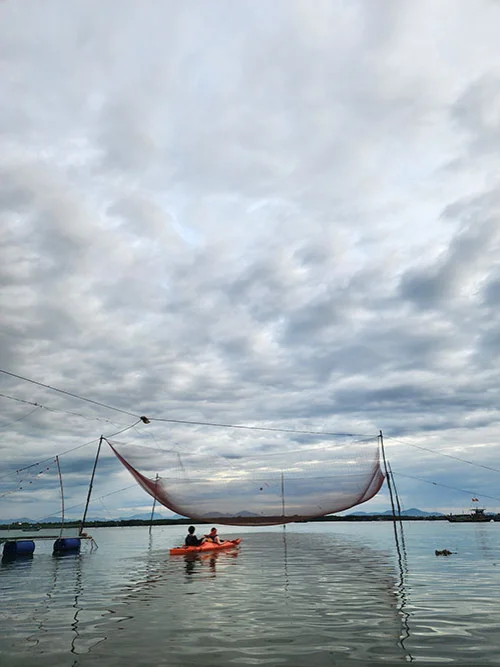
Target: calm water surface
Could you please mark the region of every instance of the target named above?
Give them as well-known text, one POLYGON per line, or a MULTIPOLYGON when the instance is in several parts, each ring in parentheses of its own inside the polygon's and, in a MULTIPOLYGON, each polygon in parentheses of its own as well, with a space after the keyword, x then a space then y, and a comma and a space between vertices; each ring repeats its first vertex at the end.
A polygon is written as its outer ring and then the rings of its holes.
POLYGON ((279 528, 239 529, 221 526, 220 533, 228 537, 243 536, 241 549, 189 559, 169 556, 169 548, 182 541, 186 527, 155 527, 150 536, 147 528, 96 529, 92 532, 100 548, 92 553, 86 544, 79 555, 51 556, 52 542, 38 543, 33 559, 2 563, 0 570, 0 665, 12 667, 34 665, 41 667, 107 665, 119 667, 170 666, 281 665, 285 666, 388 665, 414 661, 430 664, 500 665, 500 524, 459 525, 442 522, 405 522, 406 559, 397 559, 391 523, 308 523, 279 528), (435 557, 434 550, 446 548, 457 553, 449 557, 435 557))

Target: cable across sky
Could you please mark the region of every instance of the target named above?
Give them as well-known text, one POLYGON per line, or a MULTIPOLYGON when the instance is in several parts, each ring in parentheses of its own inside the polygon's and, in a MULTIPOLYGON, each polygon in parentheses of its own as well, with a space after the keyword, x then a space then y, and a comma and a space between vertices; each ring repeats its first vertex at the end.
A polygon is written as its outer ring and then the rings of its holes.
MULTIPOLYGON (((122 430, 109 436, 113 436, 135 426, 141 421, 146 424, 152 421, 175 424, 258 431, 263 431, 301 435, 335 437, 367 437, 366 434, 343 433, 263 426, 225 423, 207 421, 187 420, 160 417, 142 416, 138 412, 134 412, 113 406, 42 382, 13 373, 4 369, 0 369, 0 373, 41 387, 81 401, 113 411, 135 417, 138 421, 122 430)), ((465 459, 459 457, 394 438, 388 439, 400 442, 405 445, 440 456, 448 458, 473 466, 499 473, 500 469, 465 459)), ((5 394, 0 394, 1 396, 39 407, 45 407, 36 403, 14 398, 5 394)), ((61 453, 62 455, 85 446, 91 443, 87 443, 61 453)), ((90 442, 96 442, 95 438, 90 442)), ((69 413, 75 415, 79 413, 69 413)))

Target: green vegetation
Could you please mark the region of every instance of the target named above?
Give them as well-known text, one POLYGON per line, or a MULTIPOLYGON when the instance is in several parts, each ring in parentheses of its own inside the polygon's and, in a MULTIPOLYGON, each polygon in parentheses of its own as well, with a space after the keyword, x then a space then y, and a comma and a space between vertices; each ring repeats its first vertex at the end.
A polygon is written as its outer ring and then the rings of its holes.
MULTIPOLYGON (((306 521, 298 521, 295 523, 326 522, 332 522, 345 521, 349 522, 384 521, 392 521, 392 515, 383 514, 385 515, 357 515, 339 516, 331 515, 320 517, 306 521)), ((148 520, 132 519, 123 520, 89 521, 85 523, 85 529, 101 527, 115 527, 148 526, 152 523, 148 520)), ((0 530, 15 529, 49 529, 60 528, 60 522, 42 523, 31 523, 25 522, 0 525, 0 530)), ((161 519, 153 520, 152 525, 158 526, 167 525, 188 525, 194 522, 192 519, 183 518, 181 519, 161 519)), ((446 520, 445 516, 432 515, 423 517, 417 516, 402 516, 403 521, 439 521, 446 520)), ((80 527, 80 521, 65 521, 64 526, 68 528, 80 527)), ((212 523, 205 521, 197 520, 196 524, 200 525, 212 523)))

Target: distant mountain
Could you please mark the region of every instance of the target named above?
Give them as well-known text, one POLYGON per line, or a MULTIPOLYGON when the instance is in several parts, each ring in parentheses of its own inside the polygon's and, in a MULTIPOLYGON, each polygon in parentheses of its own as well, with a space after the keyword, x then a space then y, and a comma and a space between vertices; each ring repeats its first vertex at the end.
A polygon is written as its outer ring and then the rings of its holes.
MULTIPOLYGON (((429 512, 421 510, 417 508, 410 508, 410 509, 402 511, 401 514, 407 516, 444 516, 444 514, 439 512, 429 512)), ((392 511, 387 511, 387 514, 392 514, 392 511)))
MULTIPOLYGON (((38 524, 51 523, 61 523, 61 516, 54 516, 52 517, 47 517, 43 519, 34 519, 23 517, 12 519, 0 519, 0 525, 6 525, 20 523, 38 524)), ((66 517, 65 520, 67 522, 71 522, 80 521, 82 517, 66 517)), ((89 517, 86 521, 90 522, 95 521, 105 521, 109 519, 89 517)))
MULTIPOLYGON (((86 523, 91 523, 94 521, 100 521, 104 522, 109 521, 148 521, 151 517, 151 512, 143 512, 139 514, 132 514, 128 516, 122 516, 118 518, 114 517, 90 516, 86 518, 86 523)), ((7 525, 17 523, 37 523, 41 524, 46 523, 61 523, 61 516, 50 516, 43 519, 29 519, 27 516, 23 516, 18 519, 0 519, 0 525, 7 525)), ((185 519, 186 517, 176 514, 166 516, 155 511, 153 519, 185 519)), ((78 516, 76 517, 66 517, 65 521, 80 521, 82 517, 78 516)))
MULTIPOLYGON (((411 508, 406 510, 401 511, 401 516, 415 516, 419 517, 434 516, 445 516, 439 512, 429 512, 421 510, 417 508, 411 508)), ((360 511, 349 514, 348 516, 381 516, 392 515, 392 510, 388 510, 381 512, 366 512, 360 511)))

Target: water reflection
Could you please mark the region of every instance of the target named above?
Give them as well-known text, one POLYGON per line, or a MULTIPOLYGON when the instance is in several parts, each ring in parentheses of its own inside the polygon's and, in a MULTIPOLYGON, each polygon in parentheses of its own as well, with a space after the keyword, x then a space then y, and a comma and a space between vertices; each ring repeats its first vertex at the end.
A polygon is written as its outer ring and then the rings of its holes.
POLYGON ((204 553, 187 554, 181 557, 184 559, 185 567, 185 573, 187 577, 186 581, 191 581, 192 575, 199 574, 204 572, 215 578, 216 574, 216 566, 219 559, 228 562, 237 558, 239 554, 239 549, 234 549, 229 551, 221 551, 204 553))
MULTIPOLYGON (((17 640, 35 654, 54 655, 53 667, 59 665, 57 656, 76 657, 80 667, 98 663, 119 667, 154 663, 158 655, 168 655, 169 667, 187 667, 198 663, 202 654, 206 664, 214 665, 270 663, 289 666, 343 664, 351 660, 371 665, 414 660, 422 655, 422 631, 415 621, 415 589, 410 589, 409 580, 416 577, 415 565, 425 572, 425 582, 429 581, 428 564, 437 569, 432 591, 443 590, 443 575, 459 561, 413 561, 410 575, 405 544, 395 561, 393 543, 387 539, 384 546, 374 548, 368 540, 320 530, 312 530, 290 528, 246 533, 240 549, 171 557, 168 549, 176 538, 152 532, 141 545, 136 533, 110 531, 109 543, 95 555, 83 554, 39 555, 32 578, 28 575, 33 566, 18 562, 2 565, 3 582, 11 586, 6 598, 9 608, 20 599, 25 618, 21 621, 12 614, 3 627, 16 628, 17 640), (19 589, 24 571, 25 589, 19 589)), ((492 538, 489 533, 477 546, 480 553, 487 553, 492 538)))
POLYGON ((492 526, 489 524, 484 525, 476 524, 475 527, 475 537, 477 540, 479 547, 481 553, 485 559, 492 559, 492 560, 496 558, 496 553, 493 548, 492 543, 491 534, 491 530, 492 526))
MULTIPOLYGON (((34 646, 42 647, 51 642, 53 635, 63 628, 69 627, 68 646, 69 653, 77 653, 77 641, 79 637, 78 624, 78 615, 82 608, 79 604, 79 597, 83 591, 82 570, 82 553, 53 553, 50 560, 51 566, 46 574, 49 574, 50 585, 43 597, 40 604, 36 609, 36 630, 25 639, 34 646), (65 600, 70 596, 69 604, 61 605, 60 594, 63 590, 65 600), (72 608, 75 612, 69 612, 72 608)), ((67 636, 65 631, 63 638, 67 636)))
POLYGON ((397 552, 399 578, 397 588, 397 594, 399 602, 399 611, 401 615, 402 627, 399 644, 403 650, 406 656, 406 660, 411 662, 415 659, 408 649, 406 643, 410 638, 410 614, 407 610, 408 602, 408 558, 407 554, 403 523, 399 520, 399 525, 394 525, 395 531, 396 552, 397 552))
POLYGON ((197 664, 201 651, 208 664, 256 664, 266 660, 271 664, 302 665, 308 662, 331 665, 352 657, 371 665, 377 652, 398 660, 409 659, 401 644, 400 602, 395 593, 398 585, 392 554, 377 552, 365 545, 338 537, 301 534, 279 530, 273 533, 253 533, 245 536, 240 550, 201 553, 169 558, 163 549, 148 553, 148 562, 142 570, 146 577, 129 585, 126 596, 114 607, 117 614, 131 619, 126 634, 107 631, 108 639, 99 649, 102 659, 108 663, 116 654, 127 655, 127 664, 153 660, 155 652, 169 655, 169 666, 187 666, 197 664))
POLYGON ((3 555, 0 562, 2 567, 7 568, 25 569, 32 565, 34 553, 29 554, 15 555, 3 555))
MULTIPOLYGON (((77 641, 80 636, 78 629, 79 623, 79 615, 83 608, 78 602, 83 590, 83 583, 81 561, 81 554, 74 554, 75 563, 74 580, 74 604, 72 605, 74 610, 73 620, 71 624, 71 628, 73 632, 73 636, 71 642, 71 653, 75 654, 79 654, 77 641)), ((61 555, 53 554, 56 559, 60 559, 61 555)), ((67 558, 71 556, 71 554, 67 554, 67 558)))

